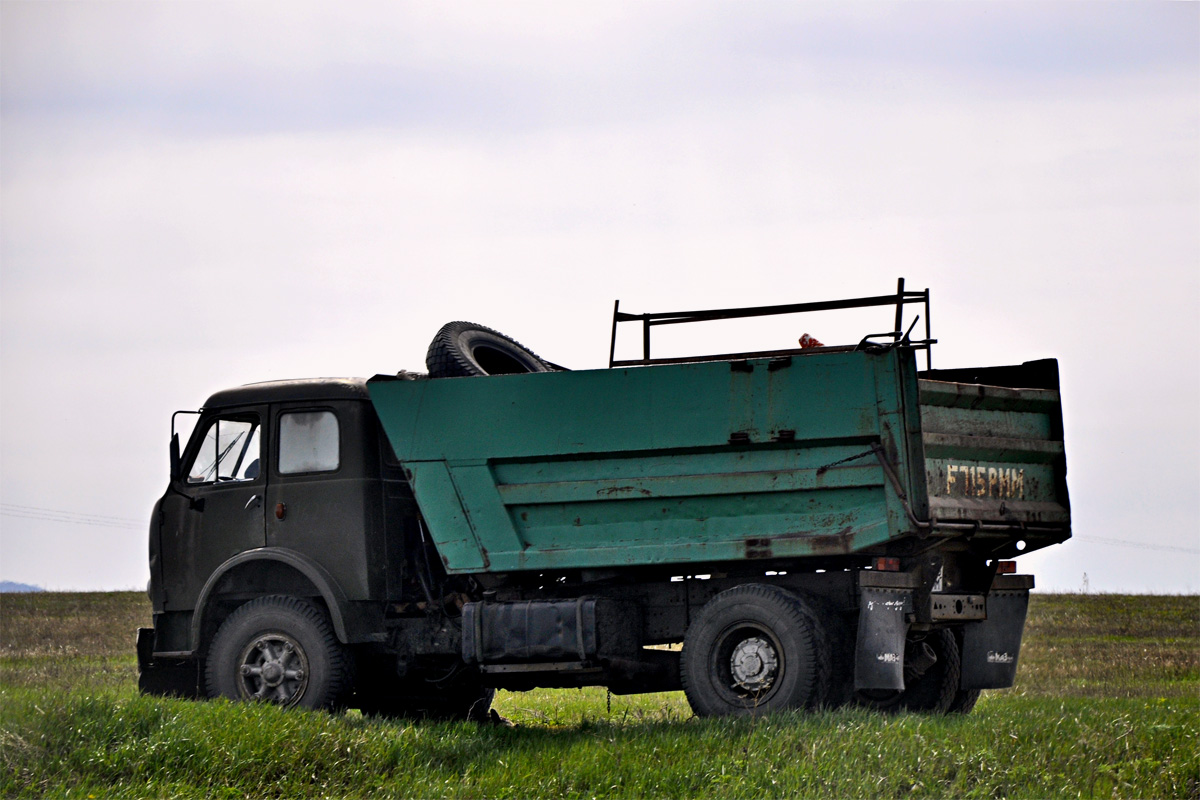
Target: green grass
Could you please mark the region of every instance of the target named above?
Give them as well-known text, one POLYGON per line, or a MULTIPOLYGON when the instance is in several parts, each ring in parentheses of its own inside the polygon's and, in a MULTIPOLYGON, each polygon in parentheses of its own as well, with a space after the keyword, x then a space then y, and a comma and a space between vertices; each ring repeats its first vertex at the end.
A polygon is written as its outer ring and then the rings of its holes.
POLYGON ((276 709, 266 706, 138 697, 131 630, 147 618, 144 597, 123 595, 0 596, 0 795, 7 797, 773 797, 1200 797, 1200 601, 1194 597, 1035 596, 1017 688, 985 694, 975 712, 967 717, 889 716, 853 709, 811 715, 783 714, 757 720, 696 720, 679 693, 610 698, 603 689, 500 693, 496 707, 516 728, 443 723, 412 723, 276 709))

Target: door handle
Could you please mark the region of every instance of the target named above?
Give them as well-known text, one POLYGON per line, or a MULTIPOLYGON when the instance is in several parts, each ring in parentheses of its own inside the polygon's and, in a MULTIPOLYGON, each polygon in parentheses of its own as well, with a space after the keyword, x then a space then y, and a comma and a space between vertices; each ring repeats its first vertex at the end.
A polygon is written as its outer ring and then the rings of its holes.
POLYGON ((257 494, 253 494, 249 499, 244 507, 244 510, 249 510, 253 506, 257 505, 261 505, 261 497, 257 494))

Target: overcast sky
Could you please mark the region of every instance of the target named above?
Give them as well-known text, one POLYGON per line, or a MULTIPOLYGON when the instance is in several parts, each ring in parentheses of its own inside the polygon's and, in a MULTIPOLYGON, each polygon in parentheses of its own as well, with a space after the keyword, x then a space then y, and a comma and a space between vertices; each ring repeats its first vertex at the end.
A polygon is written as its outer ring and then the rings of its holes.
MULTIPOLYGON (((149 509, 165 487, 171 411, 198 407, 213 390, 266 379, 421 370, 428 341, 444 322, 466 318, 505 331, 549 359, 576 369, 605 366, 613 300, 636 312, 817 300, 894 292, 896 277, 933 292, 934 366, 976 366, 1060 359, 1075 540, 1021 560, 1046 590, 1200 592, 1200 5, 1193 3, 408 3, 0 2, 0 578, 70 590, 144 587, 149 509)), ((781 325, 718 325, 664 335, 662 353, 788 347, 804 331, 832 345, 892 326, 881 317, 792 319, 781 325)))

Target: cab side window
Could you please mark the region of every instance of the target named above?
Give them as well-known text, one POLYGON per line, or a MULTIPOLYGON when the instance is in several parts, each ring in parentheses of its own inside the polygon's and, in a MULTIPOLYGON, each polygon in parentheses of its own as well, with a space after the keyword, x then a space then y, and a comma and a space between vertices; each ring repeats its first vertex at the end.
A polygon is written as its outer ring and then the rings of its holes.
POLYGON ((199 484, 250 481, 258 478, 260 466, 260 427, 257 418, 242 418, 232 419, 222 418, 211 421, 206 429, 202 442, 187 472, 187 484, 199 484))
POLYGON ((278 469, 281 474, 292 474, 336 471, 340 464, 339 428, 337 416, 330 411, 283 412, 279 419, 279 450, 278 469))

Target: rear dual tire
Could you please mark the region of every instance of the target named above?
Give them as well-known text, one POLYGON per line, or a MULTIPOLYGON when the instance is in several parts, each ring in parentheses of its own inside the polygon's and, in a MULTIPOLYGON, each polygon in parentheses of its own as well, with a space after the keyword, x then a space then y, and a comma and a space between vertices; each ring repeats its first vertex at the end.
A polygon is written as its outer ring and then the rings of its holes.
POLYGON ((733 716, 756 715, 785 710, 835 708, 851 703, 882 711, 941 714, 970 712, 979 698, 979 690, 961 690, 961 658, 958 638, 952 630, 937 630, 910 644, 914 648, 928 647, 935 660, 919 675, 909 675, 903 691, 854 691, 854 629, 818 598, 803 597, 773 585, 745 584, 716 595, 701 610, 686 633, 681 658, 681 679, 689 704, 697 716, 733 716))
POLYGON ((936 659, 921 675, 905 676, 905 689, 901 691, 858 691, 854 697, 859 705, 883 711, 894 712, 908 711, 933 714, 968 713, 978 697, 978 691, 961 691, 961 659, 957 639, 951 630, 942 629, 931 632, 922 639, 910 641, 906 646, 906 661, 912 659, 917 649, 927 648, 936 659))

